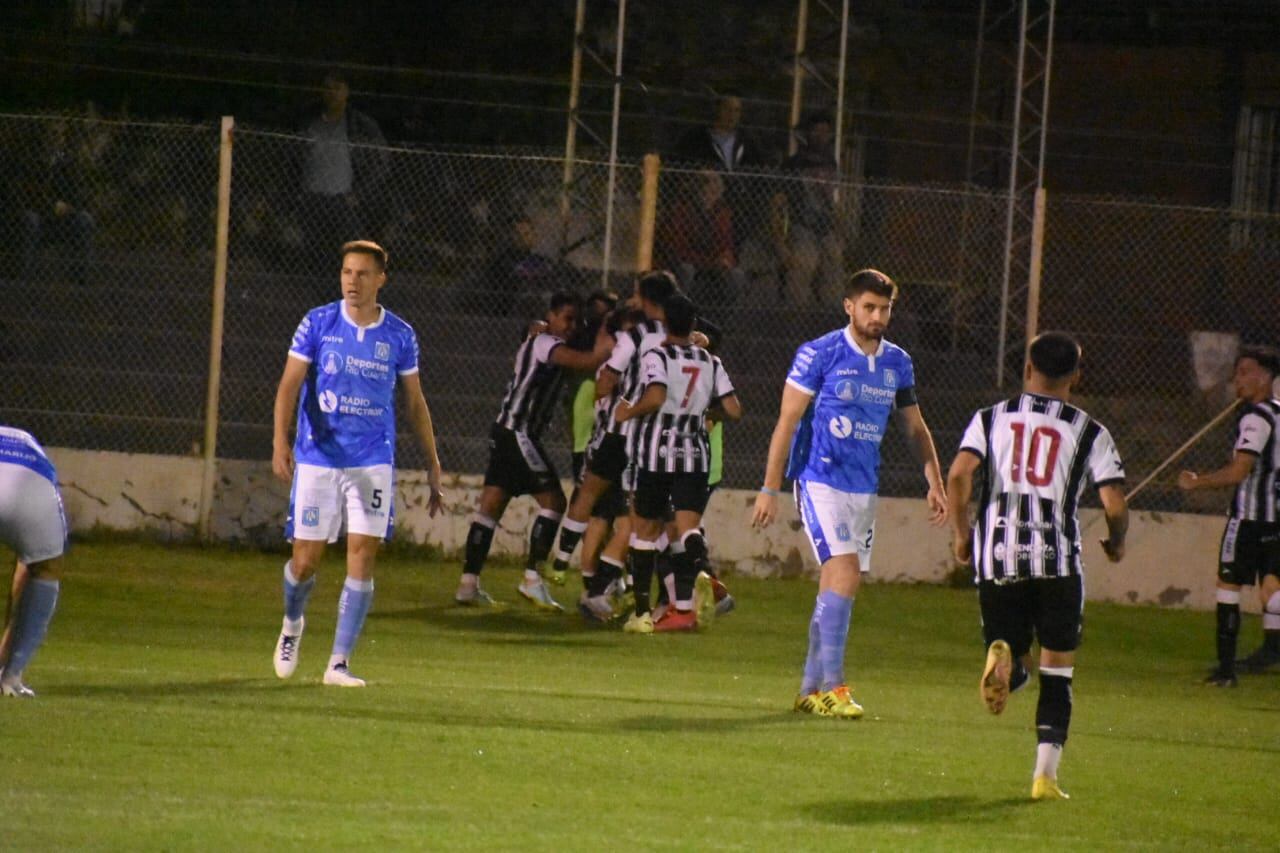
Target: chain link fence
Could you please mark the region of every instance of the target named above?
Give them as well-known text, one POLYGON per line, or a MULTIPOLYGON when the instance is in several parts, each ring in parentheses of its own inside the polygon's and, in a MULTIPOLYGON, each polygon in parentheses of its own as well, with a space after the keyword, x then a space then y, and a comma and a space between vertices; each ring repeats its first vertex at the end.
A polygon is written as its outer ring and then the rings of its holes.
MULTIPOLYGON (((385 304, 415 327, 422 343, 422 376, 447 471, 480 472, 487 461, 487 428, 498 411, 516 348, 553 291, 610 288, 626 295, 636 269, 642 175, 638 162, 616 165, 610 229, 605 214, 611 171, 607 163, 577 162, 566 194, 563 158, 524 152, 482 153, 352 144, 338 167, 312 139, 240 128, 235 136, 217 455, 261 460, 270 456, 272 402, 292 332, 308 308, 339 298, 337 246, 357 236, 378 239, 392 254, 385 304)), ((4 292, 10 309, 0 321, 0 420, 30 429, 49 445, 176 454, 198 452, 204 431, 219 137, 215 128, 78 122, 62 118, 0 116, 0 147, 19 177, 7 182, 4 292), (84 190, 58 208, 62 169, 84 190)), ((854 183, 782 172, 732 173, 677 162, 662 167, 652 263, 675 269, 704 314, 724 330, 721 354, 748 413, 726 431, 725 484, 750 487, 758 482, 786 370, 799 343, 847 323, 840 306, 841 281, 849 271, 875 265, 903 286, 888 336, 914 355, 923 409, 945 463, 973 410, 1017 390, 995 388, 1006 198, 988 190, 854 183)), ((1274 291, 1280 219, 1118 200, 1049 196, 1039 327, 1074 330, 1086 346, 1082 403, 1114 430, 1135 483, 1228 402, 1222 363, 1213 368, 1213 333, 1230 328, 1247 342, 1280 339, 1274 291)), ((899 431, 891 429, 884 453, 884 494, 918 496, 924 483, 899 431)), ((1191 504, 1166 479, 1144 492, 1139 508, 1219 510, 1224 498, 1191 504)), ((1226 426, 1197 444, 1187 464, 1214 467, 1227 456, 1226 426)), ((567 473, 569 426, 558 416, 545 440, 567 473)), ((401 465, 423 465, 415 443, 403 436, 401 465)))

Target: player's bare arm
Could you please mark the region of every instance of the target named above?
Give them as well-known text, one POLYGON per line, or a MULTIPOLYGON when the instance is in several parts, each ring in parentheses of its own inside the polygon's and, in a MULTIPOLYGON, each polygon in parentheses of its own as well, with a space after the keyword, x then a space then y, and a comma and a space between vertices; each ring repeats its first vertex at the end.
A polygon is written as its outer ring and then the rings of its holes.
POLYGON ((657 411, 662 407, 666 400, 667 390, 665 385, 654 383, 650 383, 646 388, 640 399, 634 404, 622 399, 615 410, 615 420, 620 423, 633 419, 639 418, 657 411))
POLYGON ((952 553, 957 562, 963 565, 969 564, 972 559, 971 533, 968 512, 968 506, 972 493, 974 475, 982 460, 972 452, 962 451, 954 459, 948 474, 947 483, 947 500, 952 532, 952 553))
POLYGON ((720 398, 715 403, 716 409, 707 413, 708 429, 714 421, 724 420, 737 421, 741 419, 743 412, 740 400, 735 393, 720 398))
POLYGON ((924 420, 918 405, 912 405, 898 410, 910 444, 918 461, 922 463, 924 476, 928 485, 926 498, 929 509, 929 522, 935 526, 941 526, 946 522, 948 511, 946 488, 942 479, 941 470, 932 436, 924 420))
POLYGON ((1101 544, 1106 555, 1111 562, 1116 563, 1123 559, 1125 551, 1125 540, 1129 523, 1128 505, 1123 490, 1117 484, 1108 484, 1099 488, 1099 496, 1102 503, 1109 534, 1107 539, 1101 540, 1101 544))
POLYGON ((1179 488, 1188 491, 1236 486, 1247 478, 1257 458, 1254 454, 1244 451, 1235 451, 1231 460, 1226 466, 1202 475, 1186 469, 1180 473, 1177 481, 1179 488))
POLYGON ((611 367, 606 366, 596 378, 595 389, 595 399, 599 400, 611 396, 616 388, 620 374, 611 367))
POLYGON ((309 368, 309 363, 297 358, 287 357, 274 404, 273 425, 272 466, 274 475, 287 482, 292 480, 294 465, 292 446, 289 435, 293 423, 300 392, 309 368))
POLYGON ((770 440, 764 478, 761 491, 757 494, 751 523, 753 527, 765 528, 778 517, 778 494, 781 489, 787 458, 794 434, 800 421, 812 400, 812 396, 790 385, 785 385, 783 391, 778 420, 770 440))
POLYGON ((583 352, 567 346, 556 346, 548 356, 549 361, 556 365, 567 369, 588 372, 592 372, 608 359, 613 347, 613 337, 602 328, 596 338, 593 349, 589 352, 583 352))
POLYGON ((418 372, 400 377, 400 383, 404 393, 406 417, 428 461, 428 479, 430 494, 428 505, 429 518, 443 510, 442 469, 437 450, 431 414, 423 393, 418 372))

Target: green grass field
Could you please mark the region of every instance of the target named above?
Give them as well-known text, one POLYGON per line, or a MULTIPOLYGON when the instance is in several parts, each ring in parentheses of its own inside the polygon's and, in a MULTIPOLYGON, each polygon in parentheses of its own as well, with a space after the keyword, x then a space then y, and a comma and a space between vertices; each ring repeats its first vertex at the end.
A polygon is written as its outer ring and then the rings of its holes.
MULTIPOLYGON (((805 582, 730 580, 740 608, 703 636, 638 637, 587 628, 575 616, 545 616, 515 607, 504 613, 479 613, 450 606, 457 566, 395 553, 380 566, 376 601, 352 668, 371 682, 365 691, 321 687, 343 570, 332 554, 312 600, 298 675, 288 683, 273 678, 270 657, 279 622, 279 554, 124 543, 80 543, 73 549, 50 639, 27 674, 38 699, 0 703, 0 847, 16 849, 262 849, 266 848, 651 849, 1276 849, 1275 785, 1280 766, 1280 675, 1248 676, 1234 692, 1199 685, 1212 651, 1212 615, 1091 604, 1075 682, 1076 708, 1060 778, 1072 801, 1032 804, 1027 797, 1034 754, 1035 687, 1015 696, 1005 716, 990 718, 979 702, 976 685, 983 657, 973 593, 935 587, 883 585, 865 587, 855 610, 848 669, 867 718, 854 724, 790 713, 815 588, 805 582)), ((486 570, 488 589, 514 600, 515 569, 486 570)), ((1257 643, 1259 622, 1248 618, 1241 647, 1257 643)))

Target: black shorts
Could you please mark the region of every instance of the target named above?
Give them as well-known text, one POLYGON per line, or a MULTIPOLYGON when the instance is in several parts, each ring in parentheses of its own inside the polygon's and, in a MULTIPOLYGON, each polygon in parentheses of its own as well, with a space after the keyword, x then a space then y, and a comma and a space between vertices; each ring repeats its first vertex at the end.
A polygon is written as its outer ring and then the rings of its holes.
POLYGON ((1065 577, 1037 578, 1002 584, 984 580, 977 585, 984 639, 987 645, 1000 638, 1008 642, 1015 657, 1020 657, 1030 651, 1033 636, 1043 649, 1061 652, 1074 651, 1080 643, 1083 625, 1083 578, 1079 575, 1065 577))
POLYGON ((1259 583, 1266 574, 1280 577, 1280 524, 1269 522, 1234 519, 1228 520, 1221 542, 1218 578, 1223 582, 1234 585, 1253 585, 1259 583))
POLYGON ((666 518, 670 510, 703 513, 708 499, 707 472, 675 473, 650 471, 637 468, 634 507, 638 517, 650 520, 661 520, 666 518))
POLYGON ((628 461, 626 437, 617 433, 606 433, 601 437, 600 442, 589 450, 586 466, 589 471, 599 477, 612 483, 620 483, 628 461))
POLYGON ((611 522, 618 517, 628 513, 626 496, 619 483, 614 482, 609 487, 597 500, 591 511, 591 517, 600 518, 611 522))
POLYGON ((494 423, 490 431, 490 456, 484 479, 484 486, 497 486, 512 496, 527 494, 541 494, 560 490, 559 478, 553 465, 539 441, 523 433, 518 433, 494 423))

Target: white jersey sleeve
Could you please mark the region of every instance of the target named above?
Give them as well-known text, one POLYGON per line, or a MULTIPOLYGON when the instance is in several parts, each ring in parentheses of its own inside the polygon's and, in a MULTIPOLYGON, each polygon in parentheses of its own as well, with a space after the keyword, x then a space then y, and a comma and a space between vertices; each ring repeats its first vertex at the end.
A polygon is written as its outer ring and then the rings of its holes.
POLYGON ((1093 443, 1088 461, 1090 477, 1096 486, 1121 483, 1125 478, 1123 464, 1113 438, 1109 431, 1099 424, 1100 430, 1093 443))
POLYGON ((1272 427, 1270 422, 1255 411, 1246 413, 1240 420, 1237 439, 1234 446, 1235 451, 1248 453, 1255 456, 1262 455, 1271 437, 1272 427))
POLYGON ((714 399, 718 400, 736 393, 732 382, 725 369, 721 360, 718 356, 713 356, 714 388, 714 399))
POLYGON ((631 333, 619 334, 610 356, 604 365, 620 375, 625 372, 630 364, 636 348, 636 341, 631 333))
POLYGON ((647 387, 652 384, 657 384, 665 387, 669 384, 666 355, 659 349, 651 349, 642 356, 641 367, 642 386, 647 387))
POLYGON ((968 451, 985 460, 987 453, 988 438, 984 420, 982 416, 984 410, 980 410, 973 415, 962 436, 960 444, 960 450, 968 451))

